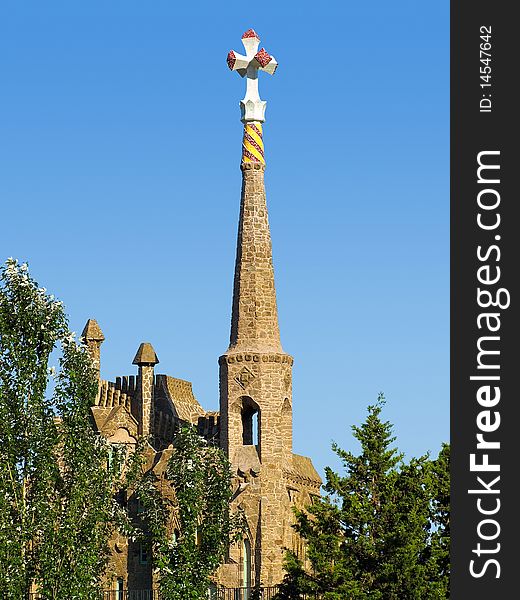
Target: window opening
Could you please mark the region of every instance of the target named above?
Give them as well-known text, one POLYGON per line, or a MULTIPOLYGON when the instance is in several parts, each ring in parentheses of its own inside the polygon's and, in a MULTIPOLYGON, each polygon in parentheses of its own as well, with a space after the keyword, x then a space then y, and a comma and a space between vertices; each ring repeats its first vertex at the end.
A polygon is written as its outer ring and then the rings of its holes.
POLYGON ((256 407, 248 397, 243 400, 242 411, 242 423, 243 445, 253 445, 258 446, 259 442, 259 410, 257 406, 256 407))

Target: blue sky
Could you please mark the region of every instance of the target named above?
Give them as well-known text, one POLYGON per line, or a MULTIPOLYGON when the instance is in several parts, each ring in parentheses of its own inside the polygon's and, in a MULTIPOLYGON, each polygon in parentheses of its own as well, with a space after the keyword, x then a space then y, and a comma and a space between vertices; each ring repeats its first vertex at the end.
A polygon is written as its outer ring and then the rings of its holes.
POLYGON ((161 362, 157 370, 192 381, 197 398, 207 410, 218 408, 218 356, 227 350, 240 189, 241 124, 238 103, 244 93, 244 81, 226 68, 227 51, 241 51, 241 34, 252 26, 281 65, 274 77, 261 75, 260 94, 268 102, 264 130, 267 163, 266 180, 283 348, 294 356, 294 452, 312 456, 318 468, 337 464, 330 450, 330 440, 355 451, 350 426, 362 422, 368 405, 384 390, 388 401, 383 415, 394 423, 399 446, 409 456, 436 451, 449 435, 449 7, 448 1, 335 3, 285 3, 280 9, 273 3, 194 3, 180 10, 173 1, 3 2, 0 11, 0 222, 0 260, 13 256, 29 263, 32 275, 66 304, 72 329, 80 332, 88 317, 97 318, 107 338, 102 348, 102 377, 134 373, 131 362, 140 341, 151 341, 161 362))

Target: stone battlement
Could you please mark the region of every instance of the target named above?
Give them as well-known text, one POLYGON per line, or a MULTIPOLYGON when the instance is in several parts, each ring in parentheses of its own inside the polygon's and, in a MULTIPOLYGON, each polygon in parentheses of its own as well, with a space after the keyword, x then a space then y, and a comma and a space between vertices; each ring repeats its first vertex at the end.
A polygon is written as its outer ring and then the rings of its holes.
POLYGON ((197 426, 198 433, 208 441, 211 445, 220 446, 220 414, 217 412, 209 412, 204 416, 199 416, 197 426))
MULTIPOLYGON (((112 407, 121 405, 126 407, 129 410, 131 410, 131 403, 133 395, 135 391, 135 381, 129 382, 127 380, 125 388, 123 387, 120 376, 118 377, 115 383, 105 380, 101 380, 99 386, 97 396, 95 400, 95 406, 102 407, 112 407)), ((122 378, 126 380, 130 379, 134 380, 134 376, 130 376, 130 378, 126 377, 122 378)))

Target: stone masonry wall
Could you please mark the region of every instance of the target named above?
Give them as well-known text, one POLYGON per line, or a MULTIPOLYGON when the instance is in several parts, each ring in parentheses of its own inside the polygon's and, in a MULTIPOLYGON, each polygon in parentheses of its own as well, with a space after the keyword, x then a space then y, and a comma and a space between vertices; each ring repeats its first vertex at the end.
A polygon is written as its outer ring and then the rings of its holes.
MULTIPOLYGON (((292 357, 284 353, 281 346, 277 311, 272 251, 264 184, 264 165, 260 163, 242 163, 242 188, 235 271, 230 342, 228 350, 220 359, 220 443, 232 463, 238 492, 233 505, 243 507, 248 522, 253 559, 252 569, 256 583, 271 585, 279 583, 283 576, 283 548, 290 516, 290 501, 283 472, 291 469, 292 451, 292 357), (251 416, 255 413, 258 420, 258 440, 251 440, 251 416)), ((234 582, 230 565, 220 571, 226 585, 243 585, 240 579, 241 547, 231 548, 230 561, 237 566, 234 582)))
MULTIPOLYGON (((256 560, 254 567, 259 583, 269 585, 278 584, 283 576, 282 566, 285 531, 290 515, 290 505, 283 470, 289 468, 292 456, 291 437, 287 433, 292 429, 292 416, 289 409, 291 396, 290 377, 293 360, 290 356, 280 353, 243 353, 229 352, 220 358, 221 388, 221 444, 231 460, 236 475, 249 478, 250 485, 254 477, 256 502, 249 501, 245 507, 249 527, 256 532, 252 543, 256 560), (244 447, 243 428, 243 410, 251 405, 259 407, 257 451, 259 467, 258 472, 245 472, 240 459, 244 447)), ((236 505, 244 501, 238 496, 236 505)), ((246 495, 253 492, 253 487, 246 495)))
POLYGON ((146 436, 154 434, 154 406, 153 402, 154 386, 154 367, 151 365, 139 365, 138 387, 140 414, 140 434, 146 436))

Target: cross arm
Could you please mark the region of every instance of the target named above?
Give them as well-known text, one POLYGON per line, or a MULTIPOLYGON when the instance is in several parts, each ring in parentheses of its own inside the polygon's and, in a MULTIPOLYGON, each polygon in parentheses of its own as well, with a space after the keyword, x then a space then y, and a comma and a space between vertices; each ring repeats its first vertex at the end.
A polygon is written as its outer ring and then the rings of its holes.
POLYGON ((265 72, 271 75, 276 71, 278 64, 274 56, 269 55, 266 50, 263 48, 251 58, 240 54, 232 50, 227 54, 227 63, 230 70, 237 71, 242 78, 246 75, 248 67, 252 67, 265 72))
POLYGON ((278 64, 274 57, 275 56, 270 56, 270 61, 264 66, 260 66, 259 69, 271 75, 273 75, 275 72, 278 66, 278 64))
POLYGON ((230 70, 235 71, 239 73, 241 77, 245 76, 249 65, 250 59, 246 56, 236 53, 232 49, 227 56, 227 63, 230 70))

